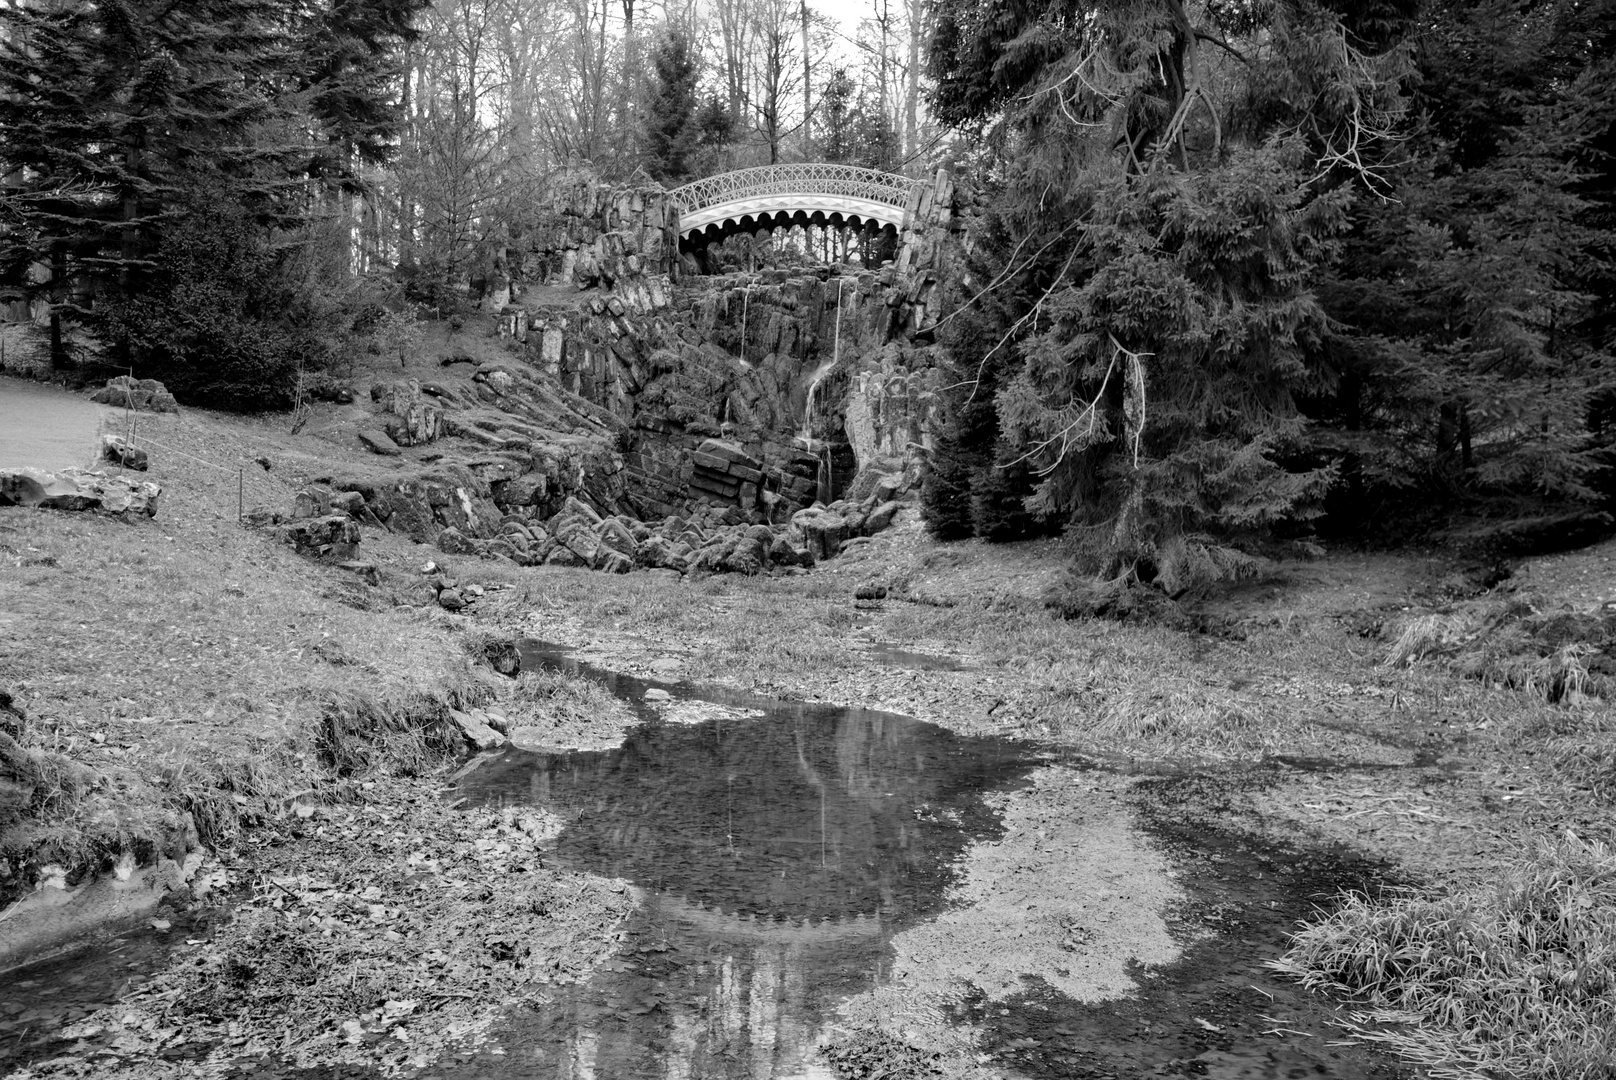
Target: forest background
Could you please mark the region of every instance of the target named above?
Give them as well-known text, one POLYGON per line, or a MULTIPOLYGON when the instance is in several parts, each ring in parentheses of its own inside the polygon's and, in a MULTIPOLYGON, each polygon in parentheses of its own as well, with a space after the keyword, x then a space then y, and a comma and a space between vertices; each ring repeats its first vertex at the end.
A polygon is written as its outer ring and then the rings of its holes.
MULTIPOLYGON (((1081 562, 1113 581, 1147 581, 1174 595, 1241 572, 1251 554, 1339 537, 1440 540, 1499 556, 1590 540, 1611 527, 1613 397, 1616 0, 1262 0, 1246 3, 877 0, 853 30, 799 0, 704 0, 648 6, 632 0, 181 0, 4 0, 0 15, 0 300, 46 310, 54 362, 161 377, 184 400, 243 409, 289 406, 310 374, 336 369, 354 348, 385 348, 475 301, 557 170, 584 159, 609 179, 644 172, 668 185, 729 169, 794 159, 840 161, 920 176, 946 165, 989 194, 989 213, 946 272, 954 311, 930 333, 954 379, 923 495, 929 525, 941 537, 1066 531, 1081 562)), ((801 246, 779 237, 763 255, 799 259, 801 246)))

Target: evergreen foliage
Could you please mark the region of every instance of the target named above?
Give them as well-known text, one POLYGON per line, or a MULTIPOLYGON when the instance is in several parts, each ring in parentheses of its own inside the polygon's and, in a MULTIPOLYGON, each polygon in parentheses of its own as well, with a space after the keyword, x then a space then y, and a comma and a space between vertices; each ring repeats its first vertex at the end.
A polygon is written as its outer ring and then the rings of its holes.
POLYGON ((1342 520, 1429 529, 1457 511, 1494 519, 1500 537, 1514 529, 1510 519, 1547 514, 1562 522, 1599 498, 1601 452, 1612 441, 1595 430, 1599 403, 1612 387, 1609 320, 1612 289, 1612 163, 1607 155, 1616 105, 1608 89, 1616 71, 1607 46, 1616 30, 1616 4, 1550 4, 1531 13, 1495 0, 1434 3, 1419 59, 1418 116, 1391 177, 1394 198, 1361 204, 1341 262, 1321 279, 1320 293, 1334 322, 1326 351, 1338 377, 1335 388, 1308 407, 1325 425, 1318 443, 1341 463, 1349 484, 1335 498, 1342 520))
POLYGON ((671 27, 664 30, 651 53, 652 68, 646 124, 646 143, 649 173, 670 187, 683 182, 690 177, 691 160, 703 138, 705 128, 709 131, 718 124, 716 117, 701 108, 697 92, 699 66, 687 35, 681 30, 671 27))
POLYGON ((160 379, 181 400, 230 410, 290 406, 300 373, 328 368, 353 318, 345 309, 346 290, 334 273, 329 251, 321 251, 321 232, 313 228, 282 236, 269 235, 248 213, 207 182, 198 183, 178 207, 137 287, 102 297, 89 320, 108 346, 108 353, 144 376, 160 379))
MULTIPOLYGON (((65 0, 0 8, 0 175, 8 182, 7 228, 0 235, 0 284, 51 301, 56 338, 62 317, 92 321, 110 336, 114 362, 147 373, 142 330, 116 327, 110 314, 150 300, 182 276, 171 231, 190 229, 196 217, 193 192, 206 189, 230 221, 259 231, 258 244, 244 243, 236 233, 212 254, 247 258, 243 267, 215 266, 219 281, 246 287, 261 283, 263 268, 252 253, 278 233, 305 227, 319 211, 322 177, 353 187, 355 164, 385 158, 396 110, 394 45, 408 36, 408 20, 417 0, 340 0, 332 6, 297 7, 278 0, 65 0)), ((263 386, 264 361, 242 355, 241 385, 263 386)), ((201 372, 175 386, 212 386, 217 380, 201 372)), ((274 307, 260 307, 260 320, 283 318, 274 307)), ((214 397, 248 405, 248 398, 233 392, 214 397)), ((253 307, 259 298, 243 296, 235 304, 253 307)), ((179 349, 162 364, 195 353, 179 349)))
POLYGON ((1223 550, 1313 514, 1334 473, 1329 463, 1296 463, 1307 429, 1297 398, 1325 382, 1318 351, 1328 323, 1311 285, 1345 227, 1354 187, 1379 183, 1377 151, 1398 116, 1397 80, 1407 63, 1398 48, 1369 52, 1335 13, 1303 1, 1257 10, 1190 9, 1176 0, 1123 3, 1099 0, 1032 9, 1013 3, 944 5, 932 53, 938 111, 957 124, 990 122, 1003 182, 997 201, 1003 264, 971 276, 994 299, 983 324, 940 337, 977 395, 994 369, 994 409, 993 468, 978 505, 1003 504, 1015 469, 1031 469, 1038 479, 1024 506, 1037 517, 1068 523, 1089 569, 1181 592, 1248 563, 1223 550))

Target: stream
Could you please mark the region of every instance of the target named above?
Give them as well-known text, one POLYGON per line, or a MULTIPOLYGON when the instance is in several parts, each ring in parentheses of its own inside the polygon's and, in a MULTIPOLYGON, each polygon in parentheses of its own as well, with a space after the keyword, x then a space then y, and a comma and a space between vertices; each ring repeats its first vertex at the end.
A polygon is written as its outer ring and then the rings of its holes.
MULTIPOLYGON (((537 1080, 731 1080, 818 1080, 835 1076, 816 1051, 846 999, 893 981, 894 937, 942 914, 969 847, 997 841, 1005 830, 993 794, 1021 791, 1052 756, 1030 744, 962 736, 908 717, 640 679, 578 662, 558 648, 529 642, 522 662, 601 681, 646 721, 613 751, 539 753, 509 750, 466 776, 459 793, 478 803, 535 805, 565 819, 551 858, 570 868, 630 880, 644 892, 617 954, 583 984, 555 987, 549 1000, 510 1018, 489 1045, 428 1070, 422 1080, 519 1077, 537 1080), (722 707, 706 718, 679 705, 702 702, 722 707)), ((976 1030, 998 1069, 1029 1077, 1391 1077, 1403 1074, 1393 1062, 1361 1047, 1327 1044, 1330 1007, 1264 971, 1261 962, 1282 952, 1285 931, 1343 886, 1368 886, 1380 870, 1346 853, 1261 846, 1174 820, 1174 802, 1204 796, 1194 776, 1147 782, 1145 830, 1177 859, 1191 888, 1167 919, 1186 946, 1179 961, 1148 970, 1133 965, 1138 992, 1109 1000, 1076 1002, 1029 975, 1024 990, 1001 1000, 965 991, 947 1020, 976 1030)))
MULTIPOLYGON (((450 797, 481 805, 536 807, 564 822, 545 853, 550 864, 632 882, 641 901, 620 929, 618 951, 584 982, 550 985, 532 1005, 509 1013, 477 1048, 440 1058, 414 1080, 831 1080, 820 1047, 829 1032, 849 1029, 849 1002, 883 1000, 915 1013, 917 942, 929 939, 951 981, 930 1006, 932 1030, 956 1031, 993 1075, 1027 1078, 1393 1078, 1412 1074, 1381 1054, 1338 1040, 1334 1007, 1262 967, 1283 950, 1286 933, 1345 888, 1372 889, 1388 880, 1385 869, 1348 851, 1260 840, 1204 825, 1201 812, 1240 787, 1264 782, 1262 771, 1174 774, 1131 781, 1061 762, 1046 747, 967 735, 898 715, 642 679, 580 663, 560 648, 527 642, 522 663, 597 680, 631 706, 641 721, 618 748, 597 751, 504 749, 464 775, 450 797), (1040 953, 1031 943, 1050 925, 1051 909, 1079 916, 1096 943, 1040 953), (991 955, 1020 982, 988 992, 972 976, 956 983, 963 957, 991 955), (1107 993, 1062 993, 1078 966, 1120 965, 1107 993), (1169 960, 1140 964, 1149 935, 1174 944, 1169 960), (1165 907, 1139 885, 1155 873, 1172 892, 1165 907), (980 872, 995 862, 1010 875, 991 880, 985 902, 980 872), (977 873, 975 900, 962 901, 961 884, 977 873)), ((91 951, 8 973, 0 992, 0 1073, 39 1052, 23 1042, 110 1003, 210 929, 207 917, 176 915, 172 933, 135 930, 91 951)), ((363 1066, 301 1068, 266 1061, 230 1076, 335 1080, 375 1075, 363 1066)), ((928 663, 929 657, 892 650, 893 666, 928 663)))

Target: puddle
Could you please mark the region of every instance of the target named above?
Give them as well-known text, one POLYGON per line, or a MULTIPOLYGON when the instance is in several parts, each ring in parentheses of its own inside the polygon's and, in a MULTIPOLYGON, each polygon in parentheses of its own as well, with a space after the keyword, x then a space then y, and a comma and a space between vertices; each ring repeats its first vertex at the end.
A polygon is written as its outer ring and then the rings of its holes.
POLYGON ((543 753, 509 751, 466 777, 459 792, 475 801, 527 803, 543 807, 569 822, 556 840, 552 860, 573 868, 632 880, 647 896, 627 925, 621 953, 585 985, 555 988, 552 1002, 509 1019, 490 1049, 435 1070, 444 1076, 757 1078, 830 1076, 813 1058, 814 1044, 841 1000, 881 979, 891 963, 891 935, 941 913, 956 861, 972 842, 998 837, 1003 827, 983 795, 1019 785, 1041 758, 1026 745, 956 735, 939 727, 892 714, 718 692, 701 695, 732 710, 757 710, 761 717, 665 724, 645 691, 664 690, 675 703, 698 697, 690 688, 600 671, 541 646, 525 651, 524 665, 547 664, 604 682, 649 721, 615 750, 543 753))
POLYGON ((1345 889, 1375 891, 1393 881, 1386 868, 1341 849, 1275 845, 1187 820, 1177 807, 1215 795, 1218 782, 1192 775, 1147 781, 1140 792, 1142 830, 1175 859, 1187 900, 1169 915, 1176 935, 1187 942, 1182 957, 1173 963, 1142 972, 1137 995, 1087 1004, 1056 994, 1034 979, 1022 993, 1001 1002, 975 995, 954 1012, 956 1022, 973 1024, 981 1034, 980 1045, 1019 1076, 1044 1080, 1135 1077, 1274 1078, 1318 1077, 1345 1080, 1390 1080, 1417 1076, 1415 1070, 1376 1050, 1342 1042, 1338 1011, 1331 1003, 1273 975, 1262 963, 1282 954, 1288 933, 1345 889))
MULTIPOLYGON (((1141 822, 1156 848, 1172 853, 1181 892, 1167 913, 1176 958, 1150 966, 1126 960, 1106 994, 1072 997, 1030 971, 1018 954, 1055 912, 1014 911, 1017 889, 989 885, 995 896, 950 910, 943 899, 967 865, 979 877, 1000 850, 999 880, 1058 869, 1026 862, 993 807, 1028 804, 1036 757, 1028 747, 963 737, 908 718, 714 692, 726 714, 691 725, 659 722, 660 710, 699 699, 691 688, 612 674, 537 647, 524 658, 605 682, 648 720, 618 751, 506 755, 469 777, 465 793, 476 799, 533 802, 567 819, 553 857, 576 869, 629 878, 647 893, 628 923, 620 954, 583 985, 555 988, 549 1002, 507 1020, 488 1047, 437 1066, 437 1077, 632 1078, 820 1078, 832 1075, 812 1051, 827 1027, 903 1006, 928 962, 1004 967, 998 990, 959 993, 937 1016, 1018 1077, 1395 1077, 1409 1074, 1380 1053, 1338 1044, 1330 1005, 1268 975, 1261 962, 1281 953, 1287 932, 1341 889, 1381 881, 1381 868, 1343 854, 1266 845, 1190 824, 1174 808, 1205 781, 1191 775, 1146 782, 1141 822), (761 712, 761 719, 735 720, 736 710, 761 712)), ((1030 849, 1051 843, 1050 827, 1081 831, 1069 841, 1103 861, 1104 840, 1088 834, 1108 818, 1100 806, 1069 820, 1055 803, 1030 849)), ((1117 885, 1128 866, 1102 866, 1096 876, 1097 897, 1143 899, 1139 889, 1117 885)), ((1104 962, 1136 954, 1125 926, 1100 952, 1104 962)), ((1075 965, 1046 973, 1058 984, 1088 978, 1075 965)), ((1123 921, 1145 917, 1147 905, 1114 913, 1123 921)), ((939 1043, 921 1024, 909 1037, 939 1043)))
POLYGON ((161 969, 190 941, 209 937, 222 912, 207 907, 179 914, 165 908, 154 912, 153 917, 171 920, 168 931, 156 931, 144 921, 118 935, 70 953, 0 973, 0 1073, 61 1052, 64 1044, 57 1034, 64 1028, 117 1001, 161 969))

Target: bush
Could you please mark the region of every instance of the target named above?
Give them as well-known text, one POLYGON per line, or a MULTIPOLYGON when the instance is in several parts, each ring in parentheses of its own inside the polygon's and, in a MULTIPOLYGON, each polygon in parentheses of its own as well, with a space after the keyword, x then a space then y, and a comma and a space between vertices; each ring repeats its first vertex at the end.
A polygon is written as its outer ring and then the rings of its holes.
POLYGON ((335 237, 314 227, 295 234, 277 234, 261 226, 249 211, 225 198, 210 198, 205 187, 196 192, 161 238, 153 273, 133 290, 97 301, 90 320, 105 344, 104 357, 112 366, 162 381, 180 402, 237 410, 289 407, 301 372, 325 370, 338 358, 353 328, 356 286, 342 265, 335 237))

